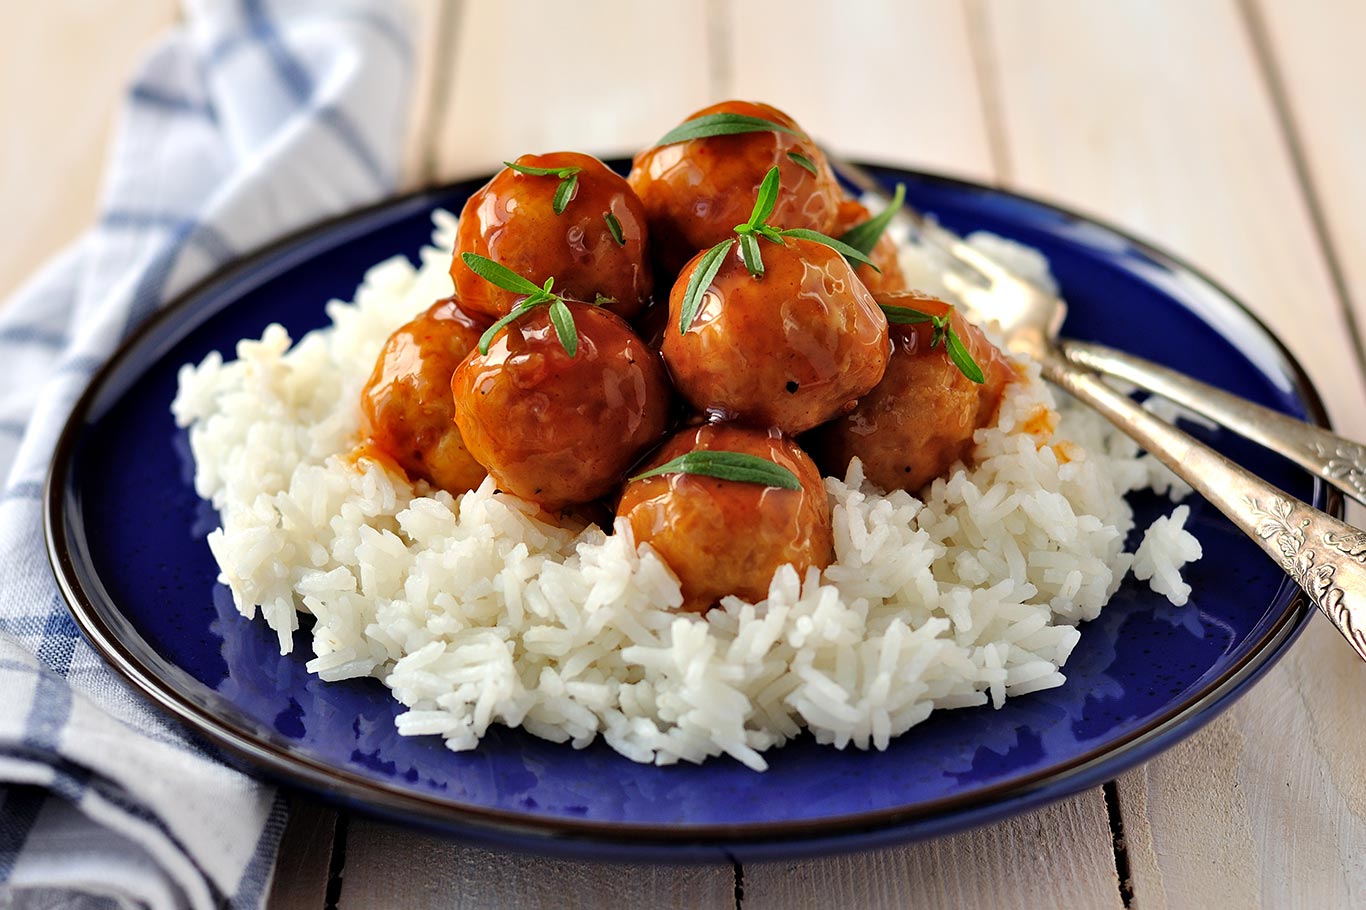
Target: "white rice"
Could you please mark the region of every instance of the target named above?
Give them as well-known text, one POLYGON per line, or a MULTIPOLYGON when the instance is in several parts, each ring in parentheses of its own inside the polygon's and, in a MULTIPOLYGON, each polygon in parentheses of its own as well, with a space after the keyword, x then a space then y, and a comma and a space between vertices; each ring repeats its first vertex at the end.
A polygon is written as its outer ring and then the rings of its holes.
MULTIPOLYGON (((472 749, 495 722, 582 747, 599 737, 629 759, 665 764, 726 754, 757 770, 767 767, 762 753, 808 729, 822 743, 880 749, 936 709, 981 705, 1064 684, 1061 668, 1078 639, 1077 622, 1096 617, 1136 560, 1122 548, 1134 520, 1123 494, 1146 486, 1180 494, 1164 471, 1088 413, 1058 407, 1035 369, 1006 395, 997 427, 977 432, 974 466, 933 482, 923 501, 905 492, 883 493, 865 483, 857 461, 844 479, 828 478, 837 559, 825 572, 781 569, 758 605, 730 597, 704 617, 673 612, 682 599, 676 579, 647 545, 636 548, 628 529, 564 528, 542 523, 533 507, 486 484, 460 498, 403 480, 370 461, 347 458, 359 431, 358 395, 390 331, 450 291, 447 271, 455 218, 437 211, 435 247, 424 250, 418 270, 399 256, 370 269, 353 303, 328 303, 332 327, 310 333, 294 345, 279 325, 239 345, 235 362, 214 354, 182 371, 173 415, 190 433, 199 495, 212 501, 223 521, 208 540, 239 610, 248 618, 260 611, 288 653, 300 610, 314 615, 312 671, 327 680, 374 675, 409 709, 397 721, 404 735, 439 735, 454 750, 472 749)), ((1181 509, 1154 524, 1136 553, 1138 575, 1177 604, 1190 596, 1179 567, 1200 554, 1181 509)), ((933 262, 908 249, 906 267, 932 277, 933 262)))

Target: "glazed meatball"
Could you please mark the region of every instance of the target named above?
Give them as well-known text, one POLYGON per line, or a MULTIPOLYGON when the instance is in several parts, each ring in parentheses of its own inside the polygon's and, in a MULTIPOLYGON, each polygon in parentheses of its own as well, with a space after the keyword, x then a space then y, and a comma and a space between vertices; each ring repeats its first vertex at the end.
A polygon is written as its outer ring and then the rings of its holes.
MULTIPOLYGON (((868 256, 880 271, 876 270, 865 264, 859 264, 855 270, 857 275, 871 293, 878 294, 907 290, 907 283, 900 266, 897 246, 890 236, 884 231, 868 256)), ((831 236, 839 237, 852 228, 868 220, 872 214, 858 200, 846 199, 840 203, 837 220, 831 236)))
POLYGON ((627 470, 665 431, 670 396, 667 376, 658 355, 647 347, 620 318, 596 306, 567 301, 579 337, 576 354, 570 357, 554 330, 547 306, 533 308, 494 338, 486 354, 473 353, 455 371, 450 383, 456 406, 456 422, 473 456, 490 472, 500 489, 553 510, 603 497, 618 486, 627 470))
POLYGON ((743 262, 738 242, 727 254, 687 332, 679 334, 680 319, 688 282, 703 256, 697 256, 684 268, 672 290, 662 352, 678 390, 695 409, 796 435, 849 409, 882 378, 888 356, 887 323, 877 304, 840 253, 814 241, 788 238, 783 245, 760 241, 765 271, 761 278, 753 278, 743 262))
MULTIPOLYGON (((835 221, 841 190, 819 146, 804 135, 768 131, 703 138, 647 149, 636 155, 628 180, 648 213, 654 259, 665 274, 672 275, 697 252, 730 237, 733 227, 749 218, 758 186, 772 167, 779 167, 782 188, 769 223, 779 228, 806 228, 828 233, 835 221), (791 156, 802 156, 815 167, 815 175, 791 156)), ((766 119, 802 132, 788 115, 766 104, 730 100, 695 112, 687 121, 715 113, 734 113, 766 119)))
POLYGON ((754 603, 766 597, 773 574, 781 565, 792 564, 801 575, 811 566, 826 567, 834 557, 829 503, 816 464, 793 442, 776 430, 759 430, 722 422, 693 428, 677 433, 651 458, 644 471, 689 452, 703 450, 740 452, 767 459, 792 471, 801 483, 800 491, 690 474, 672 473, 631 481, 624 490, 616 514, 628 520, 637 543, 649 543, 679 578, 684 598, 683 610, 702 613, 730 593, 754 603))
POLYGON ((819 428, 803 439, 825 474, 843 477, 852 456, 862 461, 866 478, 884 490, 901 489, 915 492, 970 454, 975 429, 993 424, 1006 385, 1017 375, 1010 363, 975 327, 943 301, 914 292, 878 296, 879 303, 910 308, 937 317, 951 312, 950 324, 986 377, 981 385, 968 379, 949 358, 944 342, 931 348, 933 326, 927 323, 891 326, 892 355, 881 383, 859 402, 855 410, 819 428))
POLYGON ((441 301, 391 334, 361 395, 362 429, 372 447, 390 458, 412 478, 421 478, 456 495, 479 485, 487 472, 470 454, 454 421, 455 405, 449 388, 454 369, 475 347, 486 325, 464 312, 453 297, 441 301))
POLYGON ((522 155, 515 164, 535 168, 579 168, 573 194, 561 213, 555 213, 555 199, 562 178, 523 173, 507 167, 467 200, 459 220, 451 276, 465 308, 495 320, 509 312, 519 295, 489 284, 464 267, 460 254, 470 252, 490 258, 538 285, 554 275, 558 294, 595 303, 601 296, 604 307, 628 319, 637 314, 651 297, 653 278, 647 259, 647 232, 644 208, 624 179, 593 157, 576 153, 560 152, 543 155, 522 155), (618 242, 608 216, 614 218, 622 239, 618 242))

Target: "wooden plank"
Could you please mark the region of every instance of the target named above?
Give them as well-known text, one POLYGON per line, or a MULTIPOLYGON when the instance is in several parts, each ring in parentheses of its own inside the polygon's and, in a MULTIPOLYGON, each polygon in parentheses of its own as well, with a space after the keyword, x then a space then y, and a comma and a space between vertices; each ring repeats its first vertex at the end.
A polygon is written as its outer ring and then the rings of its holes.
POLYGON ((1360 112, 1366 110, 1366 57, 1359 52, 1360 37, 1366 33, 1366 5, 1354 0, 1324 0, 1310 7, 1256 0, 1247 3, 1254 39, 1267 59, 1269 80, 1291 134, 1295 151, 1342 291, 1354 311, 1359 342, 1366 344, 1366 258, 1359 252, 1366 247, 1366 124, 1360 112))
POLYGON ((471 0, 463 5, 456 44, 443 64, 450 78, 449 101, 436 132, 435 174, 442 180, 486 172, 523 153, 573 149, 606 156, 631 151, 650 143, 686 114, 706 104, 710 95, 706 8, 699 3, 662 6, 625 0, 607 0, 553 7, 531 0, 471 0))
POLYGON ((637 910, 642 907, 733 907, 734 877, 731 864, 684 866, 605 864, 510 856, 504 852, 453 843, 434 836, 355 817, 350 823, 345 871, 337 910, 369 910, 376 907, 431 908, 575 908, 637 910))
POLYGON ((1331 280, 1243 24, 1231 0, 1194 4, 1165 2, 1015 4, 1007 2, 988 4, 989 33, 998 69, 1005 136, 1014 186, 1108 217, 1187 256, 1233 290, 1278 332, 1321 386, 1337 424, 1350 435, 1366 438, 1366 395, 1331 280))
POLYGON ((937 907, 1030 908, 1051 907, 1122 908, 1106 811, 1100 787, 1073 798, 1005 822, 906 847, 797 863, 748 864, 744 868, 744 908, 751 910, 833 907, 937 907))
POLYGON ((338 812, 301 793, 293 793, 291 797, 290 817, 283 835, 267 904, 273 910, 322 910, 325 903, 338 812))
POLYGON ((86 2, 12 4, 7 7, 0 39, 0 104, 9 125, 9 136, 0 146, 0 204, 10 228, 0 252, 0 301, 47 258, 73 239, 93 219, 97 206, 102 170, 122 89, 152 39, 178 19, 176 0, 149 0, 120 7, 117 14, 97 14, 98 5, 86 2))
MULTIPOLYGON (((1366 396, 1342 309, 1289 153, 1240 11, 1233 3, 1017 4, 1001 2, 984 7, 1011 171, 1017 185, 1117 220, 1188 256, 1235 290, 1284 338, 1315 378, 1340 428, 1366 438, 1366 396)), ((1136 906, 1346 906, 1366 893, 1366 869, 1359 858, 1366 843, 1366 789, 1358 741, 1366 716, 1361 692, 1366 671, 1319 618, 1285 660, 1213 727, 1121 780, 1119 794, 1136 906)))
POLYGON ((727 95, 765 101, 784 109, 823 142, 847 156, 946 172, 987 181, 995 176, 964 5, 928 0, 856 0, 834 9, 819 0, 752 0, 720 7, 729 44, 727 95))
POLYGON ((449 45, 458 20, 457 4, 452 0, 407 0, 407 9, 413 30, 412 40, 414 51, 409 123, 400 166, 399 189, 403 191, 429 185, 434 181, 436 132, 446 98, 445 48, 449 45))

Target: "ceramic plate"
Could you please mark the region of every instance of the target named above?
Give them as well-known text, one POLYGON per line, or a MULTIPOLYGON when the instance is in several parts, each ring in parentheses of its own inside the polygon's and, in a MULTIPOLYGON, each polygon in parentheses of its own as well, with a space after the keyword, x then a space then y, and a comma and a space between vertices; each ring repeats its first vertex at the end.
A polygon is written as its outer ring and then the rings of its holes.
MULTIPOLYGON (((1177 609, 1130 580, 1096 621, 1084 625, 1061 688, 1012 699, 1005 706, 938 712, 881 752, 839 751, 804 738, 768 756, 772 769, 759 775, 728 759, 664 768, 634 764, 600 744, 580 751, 496 727, 475 752, 450 753, 437 737, 400 738, 392 722, 400 708, 375 679, 326 684, 305 672, 308 638, 300 633, 293 656, 279 656, 273 632, 236 614, 204 539, 218 516, 194 494, 187 439, 169 415, 177 369, 280 321, 295 338, 326 323, 323 306, 332 297, 350 299, 366 267, 398 252, 414 257, 430 235, 429 212, 438 206, 457 211, 479 180, 389 201, 282 241, 190 291, 128 341, 79 402, 55 455, 47 497, 47 527, 53 563, 80 627, 110 663, 156 702, 250 768, 364 809, 495 845, 574 855, 648 860, 755 859, 857 849, 952 831, 1027 809, 1103 782, 1182 738, 1222 710, 1282 653, 1310 615, 1304 599, 1273 563, 1204 501, 1192 501, 1192 527, 1206 555, 1185 574, 1195 590, 1189 605, 1177 609)), ((1020 196, 924 174, 879 168, 883 180, 906 183, 910 200, 957 230, 987 229, 1043 250, 1072 306, 1066 333, 1119 346, 1296 416, 1325 421, 1319 398, 1287 351, 1228 293, 1180 262, 1100 223, 1020 196)), ((1322 484, 1249 443, 1196 428, 1195 433, 1290 493, 1322 508, 1341 509, 1322 484)), ((1134 500, 1140 528, 1171 504, 1142 495, 1134 500)))

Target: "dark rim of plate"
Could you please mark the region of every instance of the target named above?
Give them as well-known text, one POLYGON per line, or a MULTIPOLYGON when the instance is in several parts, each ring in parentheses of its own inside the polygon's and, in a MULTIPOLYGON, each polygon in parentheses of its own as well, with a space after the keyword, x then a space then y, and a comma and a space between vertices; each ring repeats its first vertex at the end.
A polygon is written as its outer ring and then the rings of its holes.
MULTIPOLYGON (((130 334, 93 378, 75 405, 56 446, 44 491, 44 530, 50 562, 74 620, 97 651, 144 696, 188 726, 280 780, 384 812, 450 828, 544 840, 724 847, 728 844, 799 843, 877 833, 894 834, 897 827, 950 821, 955 816, 972 815, 964 824, 982 823, 1068 796, 1113 777, 1191 733, 1222 711, 1282 654, 1312 614, 1312 605, 1287 577, 1272 602, 1285 602, 1281 613, 1241 661, 1143 727, 1117 741, 1082 754, 1069 762, 973 792, 914 805, 818 819, 726 825, 667 826, 530 816, 449 801, 407 791, 289 751, 216 714, 179 691, 157 666, 148 666, 118 635, 106 616, 120 612, 113 600, 82 586, 68 541, 71 529, 63 506, 72 458, 92 405, 106 380, 146 335, 192 306, 206 290, 253 270, 261 261, 357 219, 427 196, 437 200, 479 180, 459 181, 390 198, 298 230, 215 272, 178 296, 130 334)), ((1315 424, 1331 427, 1323 402, 1303 369, 1274 333, 1227 289, 1183 260, 1104 221, 1038 198, 956 178, 886 165, 867 165, 874 171, 908 176, 920 182, 1009 198, 1108 231, 1160 266, 1196 278, 1247 319, 1273 344, 1294 380, 1294 389, 1315 424)), ((1335 489, 1315 478, 1313 500, 1334 516, 1343 515, 1343 499, 1335 489)))

